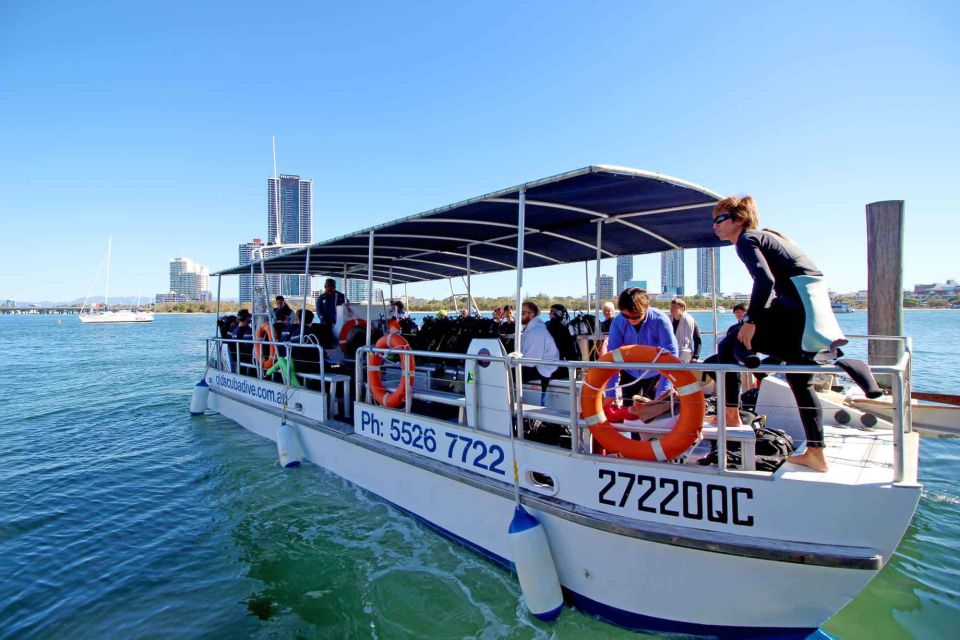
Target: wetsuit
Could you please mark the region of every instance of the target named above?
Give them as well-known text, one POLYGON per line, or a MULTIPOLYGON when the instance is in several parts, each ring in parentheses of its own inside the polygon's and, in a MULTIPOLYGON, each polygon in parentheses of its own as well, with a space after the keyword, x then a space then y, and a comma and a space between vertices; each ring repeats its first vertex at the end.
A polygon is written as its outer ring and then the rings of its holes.
MULTIPOLYGON (((752 350, 773 356, 789 364, 816 364, 801 348, 805 319, 803 303, 790 278, 797 275, 823 276, 812 261, 789 240, 774 233, 758 230, 744 230, 735 244, 737 254, 746 267, 754 282, 748 310, 743 322, 756 324, 756 329, 752 341, 752 350)), ((787 374, 786 378, 796 400, 807 439, 807 445, 811 447, 823 447, 823 414, 821 405, 813 387, 813 376, 806 374, 787 374)), ((726 403, 728 407, 738 407, 740 375, 726 374, 726 403)), ((737 359, 734 355, 734 340, 727 339, 720 342, 718 354, 722 363, 736 363, 737 359)))
MULTIPOLYGON (((237 357, 239 354, 239 362, 249 365, 252 361, 252 351, 253 347, 252 342, 241 342, 239 343, 229 343, 230 360, 235 372, 244 373, 237 364, 237 357)), ((230 338, 241 341, 250 341, 252 338, 252 328, 248 323, 246 326, 238 325, 230 331, 230 338)))

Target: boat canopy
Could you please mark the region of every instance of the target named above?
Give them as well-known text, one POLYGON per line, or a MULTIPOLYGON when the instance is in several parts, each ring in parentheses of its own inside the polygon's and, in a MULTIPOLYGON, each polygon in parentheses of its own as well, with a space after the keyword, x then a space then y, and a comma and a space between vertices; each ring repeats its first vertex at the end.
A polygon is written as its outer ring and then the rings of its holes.
MULTIPOLYGON (((263 271, 273 274, 347 275, 367 279, 370 243, 373 247, 373 279, 392 284, 418 282, 517 269, 517 231, 523 225, 523 269, 679 249, 721 246, 721 241, 713 234, 710 214, 720 195, 697 185, 664 175, 629 168, 597 165, 534 181, 321 242, 264 260, 263 271)), ((249 263, 218 272, 214 275, 241 275, 251 272, 249 263)))

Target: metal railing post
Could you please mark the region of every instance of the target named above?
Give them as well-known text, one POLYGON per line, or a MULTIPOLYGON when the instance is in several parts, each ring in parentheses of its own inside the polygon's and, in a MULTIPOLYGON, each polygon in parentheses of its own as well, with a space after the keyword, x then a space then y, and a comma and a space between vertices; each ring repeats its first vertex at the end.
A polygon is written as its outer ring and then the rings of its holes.
POLYGON ((580 435, 578 403, 576 385, 577 367, 568 367, 568 386, 570 398, 570 412, 571 444, 571 448, 574 453, 581 453, 580 442, 580 435))
POLYGON ((904 440, 905 412, 903 404, 904 400, 904 384, 903 373, 902 371, 893 376, 892 397, 893 422, 894 472, 894 483, 903 482, 905 461, 904 440))
POLYGON ((725 422, 726 406, 726 396, 725 382, 728 372, 724 371, 718 371, 716 381, 716 416, 717 436, 718 458, 718 468, 721 475, 727 471, 726 457, 727 449, 726 426, 725 422))

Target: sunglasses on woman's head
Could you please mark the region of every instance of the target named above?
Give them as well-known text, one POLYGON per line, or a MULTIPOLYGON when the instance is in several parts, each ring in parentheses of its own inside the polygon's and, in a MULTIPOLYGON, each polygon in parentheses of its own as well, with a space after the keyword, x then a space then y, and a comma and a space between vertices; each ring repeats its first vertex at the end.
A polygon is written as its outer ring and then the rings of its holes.
POLYGON ((723 222, 732 218, 734 216, 730 213, 724 213, 714 218, 712 222, 713 225, 717 225, 723 222))

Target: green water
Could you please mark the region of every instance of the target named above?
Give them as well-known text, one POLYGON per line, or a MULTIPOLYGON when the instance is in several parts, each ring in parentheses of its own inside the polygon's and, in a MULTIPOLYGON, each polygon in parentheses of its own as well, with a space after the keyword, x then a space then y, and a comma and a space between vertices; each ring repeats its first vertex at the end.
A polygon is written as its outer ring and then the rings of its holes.
MULTIPOLYGON (((613 638, 637 636, 567 608, 556 625, 534 622, 523 610, 515 577, 335 476, 313 466, 284 471, 277 466, 275 446, 217 415, 191 419, 187 411, 190 391, 202 371, 203 337, 212 331, 211 316, 159 316, 153 325, 83 326, 74 318, 0 316, 0 337, 7 353, 19 354, 0 365, 3 446, 0 459, 0 638, 187 638, 228 637, 281 638, 613 638)), ((824 627, 841 638, 950 638, 960 629, 960 440, 924 440, 921 447, 921 475, 926 487, 919 510, 897 555, 864 592, 824 627)), ((959 355, 939 347, 960 344, 960 314, 908 314, 908 331, 917 337, 917 388, 936 383, 939 390, 957 392, 959 355)), ((855 314, 842 322, 859 323, 863 314, 855 314)))

